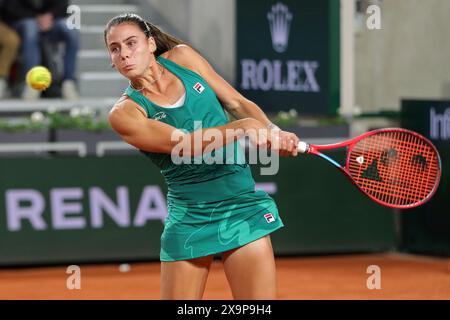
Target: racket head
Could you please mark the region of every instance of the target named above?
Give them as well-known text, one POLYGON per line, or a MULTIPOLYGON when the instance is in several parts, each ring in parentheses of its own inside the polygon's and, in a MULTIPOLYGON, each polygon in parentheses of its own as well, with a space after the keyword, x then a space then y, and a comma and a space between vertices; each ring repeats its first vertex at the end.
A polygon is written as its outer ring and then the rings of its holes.
POLYGON ((348 146, 347 156, 344 171, 350 176, 353 183, 359 187, 361 191, 375 201, 383 205, 394 208, 404 209, 416 207, 425 203, 433 196, 438 187, 441 175, 441 161, 438 151, 430 141, 418 133, 406 129, 396 128, 387 128, 372 131, 360 136, 351 142, 348 146))

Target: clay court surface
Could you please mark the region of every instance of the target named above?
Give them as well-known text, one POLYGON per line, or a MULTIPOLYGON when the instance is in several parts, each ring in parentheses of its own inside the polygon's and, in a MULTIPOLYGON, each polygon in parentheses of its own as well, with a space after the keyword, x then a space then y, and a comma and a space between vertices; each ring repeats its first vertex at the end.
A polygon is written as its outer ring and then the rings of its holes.
MULTIPOLYGON (((408 255, 390 254, 371 254, 369 255, 350 255, 286 258, 277 258, 278 299, 450 299, 450 272, 447 259, 408 255), (372 265, 380 266, 381 273, 381 289, 367 289, 367 279, 372 275, 367 273, 367 268, 372 265)), ((119 272, 119 264, 81 265, 81 290, 68 290, 66 286, 67 277, 66 266, 10 269, 4 268, 0 269, 0 299, 159 299, 159 263, 132 263, 129 272, 119 272)), ((204 299, 232 299, 220 260, 216 260, 213 264, 206 288, 204 299)))

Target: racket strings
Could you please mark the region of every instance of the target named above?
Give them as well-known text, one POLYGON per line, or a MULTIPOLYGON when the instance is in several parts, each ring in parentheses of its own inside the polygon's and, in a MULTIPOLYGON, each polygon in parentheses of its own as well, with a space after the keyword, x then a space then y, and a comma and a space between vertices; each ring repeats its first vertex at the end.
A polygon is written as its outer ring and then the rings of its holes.
MULTIPOLYGON (((387 199, 398 205, 406 205, 408 200, 413 201, 417 199, 422 199, 427 196, 426 192, 426 188, 420 188, 423 182, 419 179, 411 179, 408 174, 415 174, 407 170, 397 170, 395 179, 405 182, 403 185, 400 183, 391 189, 392 194, 397 194, 397 198, 387 199)), ((411 139, 416 139, 413 135, 407 136, 404 144, 399 147, 401 154, 407 154, 405 148, 407 147, 412 149, 416 156, 426 153, 428 155, 422 158, 429 159, 429 151, 419 147, 420 145, 411 139)), ((410 165, 414 158, 409 159, 409 154, 408 157, 401 157, 401 160, 398 165, 401 169, 406 168, 410 165)), ((401 133, 395 133, 395 139, 400 139, 399 134, 401 133)), ((413 177, 417 177, 417 175, 413 175, 413 177)))
MULTIPOLYGON (((426 194, 421 194, 417 192, 421 191, 418 189, 421 184, 421 181, 416 179, 416 181, 412 180, 409 175, 412 173, 407 170, 400 170, 398 169, 409 168, 411 159, 407 160, 410 161, 405 163, 406 157, 401 157, 397 165, 400 168, 395 168, 391 163, 391 169, 389 173, 391 176, 391 187, 388 191, 388 194, 380 194, 385 197, 382 200, 391 202, 397 205, 403 205, 408 204, 408 200, 415 202, 415 197, 422 198, 426 196, 426 194)), ((421 152, 415 155, 423 154, 423 150, 418 151, 416 147, 414 152, 421 152)), ((400 149, 400 153, 404 154, 404 151, 400 149)), ((418 176, 413 173, 413 178, 418 176)), ((423 157, 426 159, 427 157, 423 157)))
POLYGON ((376 134, 362 139, 351 149, 348 162, 348 169, 355 182, 368 194, 384 203, 399 206, 408 206, 426 199, 435 189, 440 173, 439 159, 433 147, 426 141, 415 135, 408 132, 389 131, 376 134))
MULTIPOLYGON (((413 181, 409 176, 410 172, 407 170, 400 171, 398 169, 407 168, 412 164, 408 163, 411 161, 405 163, 404 157, 399 160, 396 168, 390 163, 390 169, 388 173, 391 175, 390 188, 387 189, 388 193, 383 194, 382 192, 380 195, 385 197, 382 200, 391 202, 398 205, 404 205, 408 203, 408 200, 414 201, 414 191, 417 197, 423 197, 427 195, 417 193, 421 184, 419 180, 413 181)), ((420 155, 421 158, 424 153, 423 150, 418 150, 417 145, 415 149, 416 155, 420 155)), ((378 186, 377 191, 379 192, 382 191, 381 187, 382 186, 378 186)), ((417 177, 417 175, 413 173, 413 177, 417 177)), ((403 154, 403 150, 399 151, 403 154)), ((422 158, 430 158, 426 156, 422 158)))

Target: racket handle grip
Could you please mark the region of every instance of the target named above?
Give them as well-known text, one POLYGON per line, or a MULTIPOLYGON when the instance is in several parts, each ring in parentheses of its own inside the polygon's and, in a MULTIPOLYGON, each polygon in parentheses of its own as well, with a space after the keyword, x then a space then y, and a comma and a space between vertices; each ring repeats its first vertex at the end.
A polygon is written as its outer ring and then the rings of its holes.
POLYGON ((297 148, 300 153, 308 153, 309 149, 309 144, 305 142, 301 141, 298 144, 297 148))

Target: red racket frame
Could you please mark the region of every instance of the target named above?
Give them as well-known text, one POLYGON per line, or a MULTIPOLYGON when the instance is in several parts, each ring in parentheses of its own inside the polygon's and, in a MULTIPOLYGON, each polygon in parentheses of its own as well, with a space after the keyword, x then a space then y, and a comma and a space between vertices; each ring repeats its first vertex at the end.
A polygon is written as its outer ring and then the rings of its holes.
POLYGON ((440 181, 442 169, 440 156, 436 148, 431 141, 419 134, 413 131, 401 128, 384 128, 382 129, 372 130, 354 138, 341 142, 333 144, 323 145, 306 144, 306 149, 303 153, 313 154, 322 158, 333 164, 357 187, 364 194, 379 204, 392 208, 405 209, 413 208, 421 205, 428 201, 435 193, 438 187, 440 181), (437 179, 436 179, 433 190, 422 200, 413 204, 403 205, 396 205, 381 201, 368 193, 359 186, 357 182, 353 179, 349 170, 350 155, 354 146, 361 140, 370 136, 385 132, 402 132, 411 134, 424 141, 431 146, 437 155, 438 165, 437 179), (319 151, 330 150, 348 147, 346 154, 345 166, 344 167, 328 156, 319 151))

